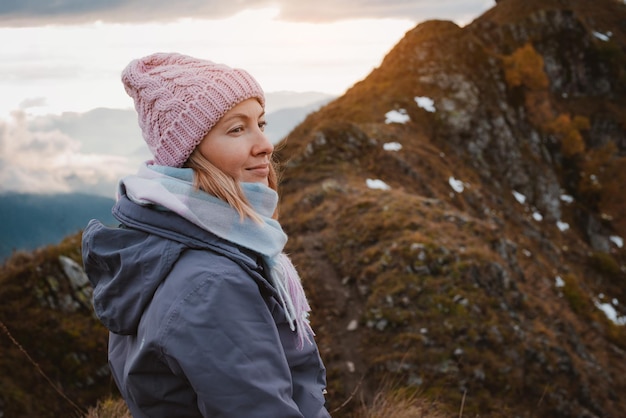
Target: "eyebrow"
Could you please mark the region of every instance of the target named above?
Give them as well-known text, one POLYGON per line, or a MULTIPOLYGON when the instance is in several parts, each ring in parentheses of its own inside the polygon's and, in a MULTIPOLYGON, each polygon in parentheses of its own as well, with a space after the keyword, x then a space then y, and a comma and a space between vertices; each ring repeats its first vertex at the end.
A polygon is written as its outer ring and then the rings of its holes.
MULTIPOLYGON (((233 119, 255 119, 250 117, 249 116, 249 115, 245 113, 237 113, 233 114, 228 116, 229 117, 223 118, 220 122, 220 123, 224 123, 228 122, 233 119)), ((257 119, 262 117, 265 116, 265 110, 263 110, 257 117, 257 119)))

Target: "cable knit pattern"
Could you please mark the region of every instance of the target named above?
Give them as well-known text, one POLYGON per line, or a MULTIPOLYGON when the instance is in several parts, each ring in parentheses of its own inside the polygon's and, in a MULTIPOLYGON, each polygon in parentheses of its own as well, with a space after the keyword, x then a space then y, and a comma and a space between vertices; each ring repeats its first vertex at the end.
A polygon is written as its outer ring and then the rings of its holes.
POLYGON ((122 81, 129 96, 133 98, 143 136, 154 157, 154 162, 159 165, 174 167, 181 167, 196 147, 211 129, 224 115, 227 111, 246 99, 255 98, 265 107, 264 92, 256 80, 244 70, 176 53, 157 53, 133 61, 122 71, 122 81))

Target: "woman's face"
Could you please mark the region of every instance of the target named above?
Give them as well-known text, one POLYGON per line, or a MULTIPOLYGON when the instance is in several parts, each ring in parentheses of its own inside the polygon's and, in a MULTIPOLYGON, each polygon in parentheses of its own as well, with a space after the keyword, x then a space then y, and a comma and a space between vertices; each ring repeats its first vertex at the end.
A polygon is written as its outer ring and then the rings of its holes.
POLYGON ((270 160, 274 147, 263 132, 266 124, 264 110, 256 99, 252 98, 238 104, 226 113, 203 139, 198 147, 201 154, 216 167, 240 182, 261 182, 268 186, 268 177, 270 170, 270 160))

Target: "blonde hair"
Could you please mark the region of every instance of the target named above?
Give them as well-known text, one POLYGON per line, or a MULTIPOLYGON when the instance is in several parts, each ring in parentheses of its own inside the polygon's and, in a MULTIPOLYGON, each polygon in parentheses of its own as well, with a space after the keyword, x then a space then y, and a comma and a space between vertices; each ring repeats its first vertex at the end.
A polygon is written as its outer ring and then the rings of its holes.
MULTIPOLYGON (((194 187, 212 195, 226 202, 238 212, 242 221, 247 217, 261 224, 262 222, 261 218, 250 204, 243 191, 239 182, 219 169, 205 158, 201 153, 197 147, 185 163, 184 167, 191 168, 194 172, 194 187)), ((270 158, 270 170, 268 178, 268 186, 276 192, 278 188, 278 176, 274 161, 270 158)), ((278 219, 278 207, 272 217, 278 219)))

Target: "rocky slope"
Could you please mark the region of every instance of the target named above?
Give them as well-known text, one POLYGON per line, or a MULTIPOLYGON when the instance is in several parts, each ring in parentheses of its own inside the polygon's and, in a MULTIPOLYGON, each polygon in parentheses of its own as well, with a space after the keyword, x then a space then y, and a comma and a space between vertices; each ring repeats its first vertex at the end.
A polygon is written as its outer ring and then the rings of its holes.
POLYGON ((113 384, 107 364, 107 332, 95 317, 90 301, 92 289, 81 266, 80 235, 69 237, 58 245, 41 248, 31 253, 17 252, 0 268, 0 399, 0 417, 77 417, 83 414, 102 397, 111 393, 113 384))
MULTIPOLYGON (((385 393, 399 405, 418 396, 448 416, 533 417, 621 417, 626 409, 626 256, 622 237, 626 236, 624 183, 626 179, 626 4, 613 0, 503 0, 465 28, 446 21, 426 21, 409 32, 366 79, 310 116, 293 131, 275 154, 284 167, 280 220, 291 237, 287 247, 301 273, 314 310, 312 320, 329 374, 329 407, 335 418, 360 416, 385 393)), ((115 392, 106 371, 106 336, 83 303, 85 295, 66 257, 80 263, 77 237, 71 237, 59 246, 31 254, 17 254, 3 267, 0 280, 0 318, 15 339, 0 331, 0 410, 7 416, 69 416, 94 403, 97 398, 115 392), (49 381, 25 358, 27 351, 49 381)))
POLYGON ((626 292, 623 241, 626 231, 624 190, 626 133, 626 5, 615 1, 503 1, 464 29, 445 21, 427 21, 408 32, 371 75, 301 124, 279 151, 284 165, 282 221, 292 237, 288 246, 301 270, 315 309, 313 319, 330 372, 331 402, 337 409, 352 393, 354 400, 338 410, 337 416, 348 416, 355 399, 370 399, 381 384, 420 393, 455 411, 463 404, 466 416, 620 416, 626 408, 625 317, 626 292))

